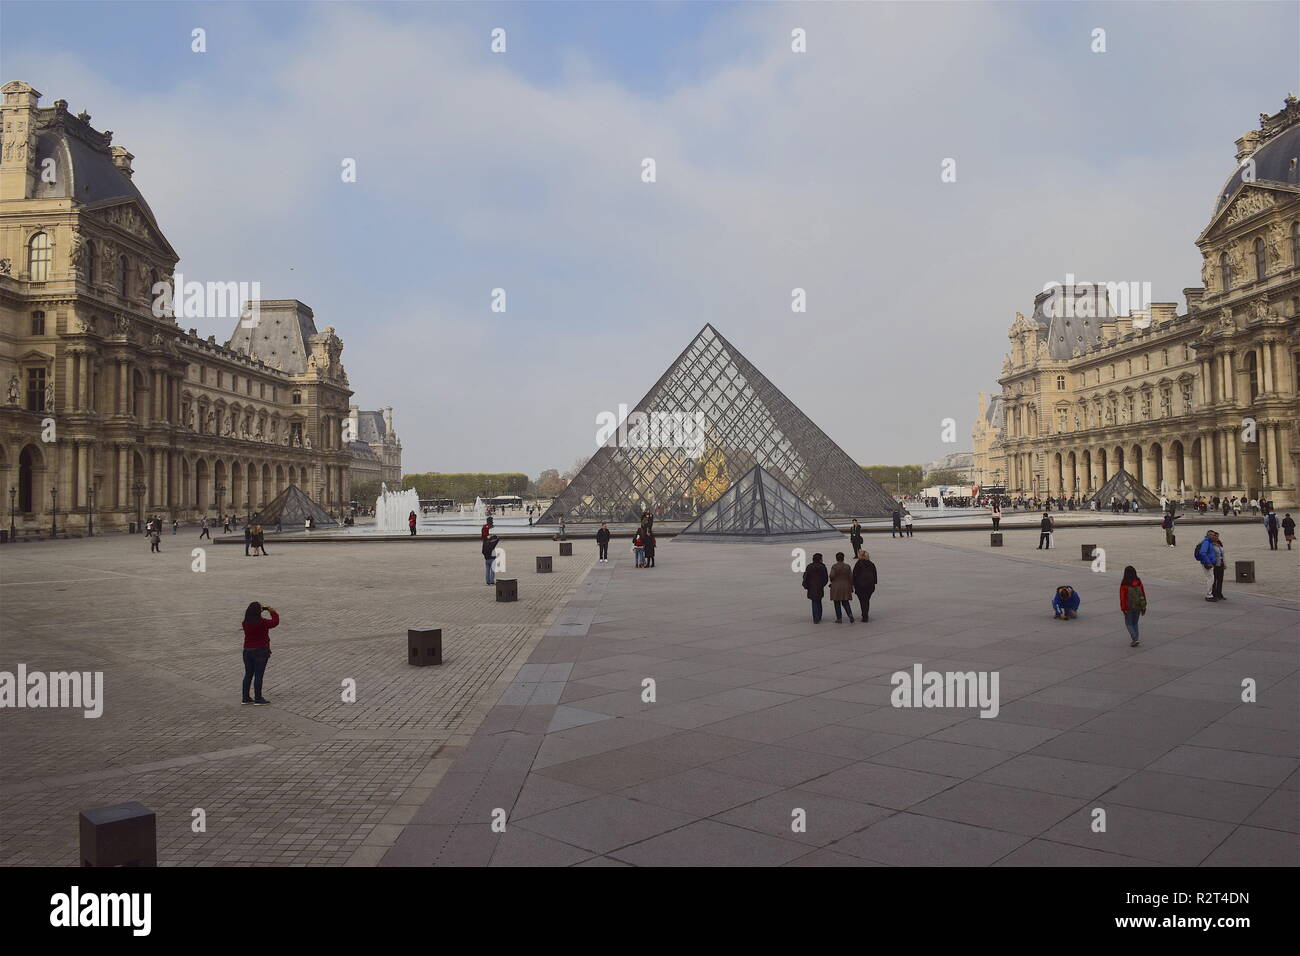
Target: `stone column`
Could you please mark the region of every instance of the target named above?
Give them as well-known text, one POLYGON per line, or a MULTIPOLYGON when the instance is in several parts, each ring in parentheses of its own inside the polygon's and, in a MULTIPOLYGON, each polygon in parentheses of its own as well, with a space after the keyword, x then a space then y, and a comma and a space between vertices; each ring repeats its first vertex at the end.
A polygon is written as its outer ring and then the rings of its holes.
POLYGON ((1239 466, 1237 438, 1237 432, 1235 428, 1229 428, 1224 431, 1225 453, 1227 468, 1227 482, 1226 487, 1230 492, 1236 490, 1241 483, 1239 476, 1239 466))
POLYGON ((1262 377, 1261 388, 1264 393, 1272 393, 1275 389, 1273 369, 1273 343, 1264 340, 1260 346, 1260 353, 1262 369, 1262 377))
POLYGON ((78 455, 78 478, 76 496, 76 506, 89 505, 87 490, 90 485, 90 463, 92 448, 90 442, 79 442, 77 451, 78 455))
POLYGON ((116 507, 126 507, 129 503, 127 452, 126 445, 119 444, 114 447, 114 453, 116 461, 117 490, 116 497, 116 507))

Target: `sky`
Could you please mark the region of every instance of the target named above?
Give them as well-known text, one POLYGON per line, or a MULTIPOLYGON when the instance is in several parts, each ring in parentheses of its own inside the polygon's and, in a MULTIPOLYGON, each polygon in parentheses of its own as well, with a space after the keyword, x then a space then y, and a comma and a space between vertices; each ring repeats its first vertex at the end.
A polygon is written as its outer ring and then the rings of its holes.
MULTIPOLYGON (((355 402, 368 409, 392 405, 406 471, 562 471, 594 450, 598 414, 636 403, 705 323, 713 324, 859 463, 927 462, 969 447, 978 391, 996 391, 1008 327, 1049 281, 1150 282, 1154 300, 1184 303, 1181 289, 1200 284, 1196 240, 1234 163, 1234 141, 1300 87, 1300 5, 1292 3, 243 3, 5 3, 0 6, 0 82, 21 79, 42 92, 44 106, 62 97, 134 154, 134 176, 191 280, 260 282, 264 299, 299 298, 339 334, 355 402), (941 441, 945 418, 957 421, 957 443, 941 441), (794 288, 805 290, 807 312, 791 312, 794 288), (791 51, 793 29, 806 31, 806 53, 791 51), (356 160, 356 182, 343 182, 343 160, 356 160), (205 31, 206 52, 191 51, 193 30, 205 31), (643 182, 643 159, 655 159, 655 182, 643 182), (505 289, 505 312, 493 312, 493 289, 505 289), (495 28, 505 30, 505 52, 490 49, 495 28), (956 181, 941 181, 945 159, 955 160, 956 181)), ((199 333, 229 339, 233 323, 199 320, 199 333)))

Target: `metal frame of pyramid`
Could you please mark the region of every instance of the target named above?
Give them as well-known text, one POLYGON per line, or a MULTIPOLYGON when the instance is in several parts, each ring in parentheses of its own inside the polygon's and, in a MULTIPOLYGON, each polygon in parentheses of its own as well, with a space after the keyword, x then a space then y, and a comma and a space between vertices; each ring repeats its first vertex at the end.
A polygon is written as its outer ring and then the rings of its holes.
POLYGON ((313 518, 313 527, 335 527, 339 524, 303 491, 291 483, 270 502, 251 517, 252 523, 267 525, 281 524, 303 526, 308 515, 313 518))
POLYGON ((757 465, 737 481, 717 500, 676 536, 676 540, 777 542, 793 538, 844 537, 838 530, 763 467, 757 465))
POLYGON ((1149 508, 1160 508, 1160 499, 1122 467, 1102 485, 1093 497, 1100 502, 1103 509, 1109 507, 1114 498, 1125 500, 1136 500, 1143 506, 1149 508))
POLYGON ((649 414, 703 416, 704 447, 635 447, 620 443, 619 432, 590 459, 540 518, 539 524, 557 523, 562 515, 567 522, 638 521, 646 510, 665 520, 692 520, 730 488, 733 476, 743 475, 760 464, 801 500, 824 517, 884 517, 892 514, 897 502, 713 327, 707 323, 632 411, 649 414))

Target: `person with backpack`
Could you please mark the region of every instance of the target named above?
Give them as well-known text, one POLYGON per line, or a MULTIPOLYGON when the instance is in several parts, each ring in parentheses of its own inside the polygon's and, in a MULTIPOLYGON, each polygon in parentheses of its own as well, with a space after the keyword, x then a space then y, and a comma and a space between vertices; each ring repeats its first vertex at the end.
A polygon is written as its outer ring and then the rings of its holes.
POLYGON ((1292 545, 1295 539, 1295 533, 1296 523, 1290 513, 1286 513, 1281 523, 1281 527, 1287 543, 1287 550, 1292 550, 1292 545))
POLYGON ((598 560, 602 563, 607 563, 608 559, 608 548, 611 535, 606 523, 602 523, 600 528, 597 532, 595 537, 598 545, 598 560))
POLYGON ((1131 637, 1130 647, 1139 647, 1139 620, 1147 611, 1147 600, 1144 587, 1133 566, 1125 566, 1120 586, 1120 609, 1123 614, 1126 627, 1131 637))
POLYGON ((1081 602, 1081 598, 1078 592, 1069 586, 1061 586, 1056 589, 1052 601, 1052 605, 1054 612, 1054 619, 1067 620, 1076 618, 1081 602))
POLYGON ((1175 509, 1171 507, 1166 513, 1162 521, 1161 527, 1164 529, 1166 543, 1168 547, 1172 548, 1176 546, 1176 538, 1174 530, 1176 520, 1184 516, 1175 514, 1175 509))
POLYGON ((279 625, 280 619, 275 609, 253 601, 247 608, 242 625, 244 635, 243 656, 245 671, 242 686, 242 703, 261 705, 269 704, 262 694, 264 673, 271 654, 269 642, 269 630, 279 625), (262 617, 263 610, 270 614, 269 619, 262 617), (250 684, 255 696, 250 697, 250 684))
POLYGON ((1269 543, 1270 550, 1278 550, 1279 522, 1275 512, 1269 511, 1264 518, 1264 523, 1269 543))
POLYGON ((1194 555, 1205 571, 1207 586, 1206 602, 1213 602, 1226 600, 1222 592, 1223 578, 1226 565, 1225 560, 1225 550, 1220 537, 1216 531, 1209 530, 1194 551, 1194 555))
POLYGON ((1054 525, 1053 520, 1049 514, 1045 511, 1040 522, 1040 539, 1038 547, 1039 550, 1046 548, 1050 549, 1054 525))
POLYGON ((814 624, 819 624, 822 618, 822 600, 825 588, 829 582, 829 575, 828 570, 823 562, 823 557, 821 553, 814 553, 812 563, 805 569, 802 579, 802 586, 811 604, 812 615, 814 624))
POLYGON ((860 550, 853 568, 852 577, 853 589, 859 600, 861 619, 865 623, 869 620, 870 601, 878 582, 877 568, 865 550, 860 550))

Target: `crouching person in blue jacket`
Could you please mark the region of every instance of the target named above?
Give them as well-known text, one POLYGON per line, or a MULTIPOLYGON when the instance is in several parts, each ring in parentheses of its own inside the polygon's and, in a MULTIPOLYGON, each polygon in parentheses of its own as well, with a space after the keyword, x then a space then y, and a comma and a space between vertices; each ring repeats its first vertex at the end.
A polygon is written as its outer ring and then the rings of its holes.
POLYGON ((1052 602, 1055 618, 1063 620, 1076 618, 1081 602, 1080 595, 1071 586, 1061 586, 1056 589, 1052 602))

